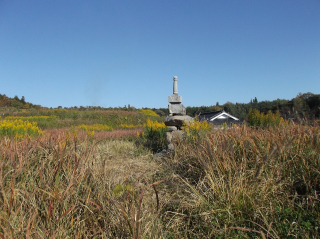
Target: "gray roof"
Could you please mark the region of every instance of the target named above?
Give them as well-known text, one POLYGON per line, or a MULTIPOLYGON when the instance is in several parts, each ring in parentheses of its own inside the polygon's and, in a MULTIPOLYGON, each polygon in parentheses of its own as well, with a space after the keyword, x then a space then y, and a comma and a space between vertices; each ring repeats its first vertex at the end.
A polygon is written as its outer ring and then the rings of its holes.
POLYGON ((235 123, 240 123, 240 120, 237 118, 229 114, 223 110, 219 111, 217 111, 204 113, 200 113, 198 116, 199 120, 202 121, 207 120, 207 122, 210 122, 214 124, 219 124, 228 123, 226 124, 235 123))

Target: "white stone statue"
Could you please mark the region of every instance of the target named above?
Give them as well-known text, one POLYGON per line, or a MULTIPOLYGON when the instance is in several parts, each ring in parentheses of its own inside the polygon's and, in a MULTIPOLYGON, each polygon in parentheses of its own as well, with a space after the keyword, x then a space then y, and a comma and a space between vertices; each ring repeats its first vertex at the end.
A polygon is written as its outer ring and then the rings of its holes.
POLYGON ((173 78, 173 94, 178 94, 178 85, 177 80, 178 82, 178 78, 179 77, 175 76, 173 78))
POLYGON ((177 80, 178 82, 178 78, 179 77, 175 76, 173 78, 173 94, 170 96, 168 98, 169 103, 174 104, 180 104, 182 101, 182 97, 178 95, 178 85, 177 80))

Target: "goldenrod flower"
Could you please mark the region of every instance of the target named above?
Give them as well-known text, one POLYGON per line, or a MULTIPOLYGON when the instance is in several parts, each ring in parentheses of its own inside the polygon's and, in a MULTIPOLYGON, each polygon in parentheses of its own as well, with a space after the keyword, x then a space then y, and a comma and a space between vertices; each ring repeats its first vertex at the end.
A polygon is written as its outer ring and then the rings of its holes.
POLYGON ((92 125, 80 125, 75 128, 86 131, 88 136, 89 136, 93 137, 95 133, 95 132, 106 131, 111 131, 114 129, 111 127, 106 125, 100 124, 96 124, 92 125))
POLYGON ((28 120, 24 121, 20 119, 16 119, 14 120, 4 120, 0 122, 0 135, 3 136, 14 137, 18 139, 22 138, 26 136, 34 136, 43 134, 43 130, 42 132, 38 127, 36 122, 29 122, 28 120))
POLYGON ((143 114, 147 116, 159 116, 159 115, 155 113, 155 112, 150 109, 139 109, 138 112, 143 114))
POLYGON ((143 127, 143 125, 139 124, 138 125, 134 125, 130 124, 131 125, 124 124, 120 124, 119 127, 129 129, 143 127))

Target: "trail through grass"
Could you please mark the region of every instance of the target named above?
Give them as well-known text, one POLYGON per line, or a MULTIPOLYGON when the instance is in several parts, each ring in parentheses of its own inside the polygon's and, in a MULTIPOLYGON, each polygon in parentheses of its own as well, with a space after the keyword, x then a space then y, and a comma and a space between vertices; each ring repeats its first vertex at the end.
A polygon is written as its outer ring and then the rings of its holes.
POLYGON ((151 160, 152 155, 147 151, 137 149, 132 141, 120 140, 111 140, 96 142, 84 140, 80 141, 71 135, 61 133, 56 135, 43 137, 36 140, 27 139, 22 142, 3 138, 0 142, 0 149, 2 153, 0 157, 0 212, 0 237, 9 238, 57 238, 98 237, 115 238, 136 237, 138 232, 141 235, 149 235, 160 231, 155 224, 159 209, 158 191, 146 186, 156 181, 149 181, 155 179, 159 167, 157 163, 151 160), (115 190, 120 187, 120 193, 115 190))

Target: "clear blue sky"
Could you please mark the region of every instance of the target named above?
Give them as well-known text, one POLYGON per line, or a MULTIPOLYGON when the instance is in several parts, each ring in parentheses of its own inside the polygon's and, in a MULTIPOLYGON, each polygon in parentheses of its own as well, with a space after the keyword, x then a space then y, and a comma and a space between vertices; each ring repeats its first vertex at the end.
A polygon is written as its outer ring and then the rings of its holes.
POLYGON ((183 98, 184 106, 194 106, 222 104, 228 101, 248 104, 251 98, 257 97, 258 101, 279 99, 292 99, 300 92, 320 93, 320 0, 249 0, 207 0, 194 1, 156 0, 106 0, 102 1, 28 0, 0 0, 0 93, 10 97, 25 96, 26 101, 48 107, 93 106, 114 107, 127 105, 152 108, 167 107, 168 96, 172 94, 173 76, 178 76, 179 93, 183 98))

